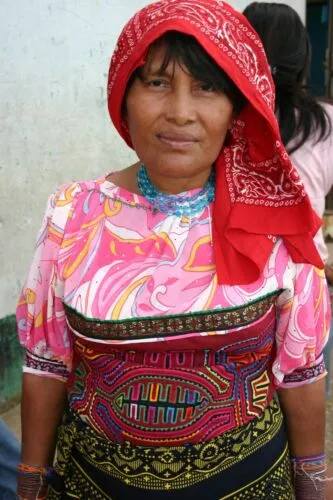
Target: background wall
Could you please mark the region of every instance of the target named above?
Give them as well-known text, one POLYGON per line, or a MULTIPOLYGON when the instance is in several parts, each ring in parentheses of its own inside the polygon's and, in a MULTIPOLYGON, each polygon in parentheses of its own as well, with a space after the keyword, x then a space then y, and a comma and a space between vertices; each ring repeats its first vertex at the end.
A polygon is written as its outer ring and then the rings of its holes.
MULTIPOLYGON (((33 250, 33 245, 42 217, 48 194, 54 191, 57 184, 74 180, 93 178, 130 164, 135 158, 113 131, 107 111, 105 86, 109 61, 117 36, 126 20, 138 9, 146 4, 148 0, 15 0, 1 0, 0 5, 0 120, 0 317, 14 313, 18 290, 26 274, 33 250)), ((294 0, 289 2, 304 18, 305 0, 294 0)), ((250 2, 233 0, 233 5, 241 11, 250 2)))

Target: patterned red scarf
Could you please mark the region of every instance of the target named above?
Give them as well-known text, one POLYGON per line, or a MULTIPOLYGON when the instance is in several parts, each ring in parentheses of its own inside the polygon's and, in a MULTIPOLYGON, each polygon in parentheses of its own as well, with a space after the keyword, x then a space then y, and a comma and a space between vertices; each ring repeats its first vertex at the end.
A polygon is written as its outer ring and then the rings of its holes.
POLYGON ((313 237, 319 228, 321 222, 312 209, 297 172, 291 162, 281 141, 277 122, 274 113, 274 88, 268 64, 260 40, 245 18, 222 0, 163 0, 147 6, 137 13, 126 25, 119 39, 111 61, 108 86, 108 102, 111 118, 116 128, 128 145, 132 147, 128 132, 123 124, 121 107, 127 83, 133 71, 144 64, 147 51, 150 45, 168 31, 173 30, 194 36, 204 49, 232 79, 248 99, 248 104, 233 123, 228 146, 223 148, 216 162, 216 195, 213 214, 213 242, 219 283, 233 284, 247 284, 259 278, 272 250, 276 237, 281 236, 294 262, 307 262, 319 267, 323 265, 313 242, 313 237))

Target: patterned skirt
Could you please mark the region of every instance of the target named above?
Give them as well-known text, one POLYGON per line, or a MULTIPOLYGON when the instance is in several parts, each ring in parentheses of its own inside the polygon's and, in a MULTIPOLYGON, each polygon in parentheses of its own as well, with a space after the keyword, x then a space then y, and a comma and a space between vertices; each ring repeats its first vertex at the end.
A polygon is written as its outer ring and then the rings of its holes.
POLYGON ((50 478, 49 499, 140 500, 220 500, 224 499, 237 500, 261 499, 266 500, 291 500, 293 493, 290 471, 288 447, 281 410, 278 401, 274 399, 260 417, 241 427, 225 433, 217 439, 204 443, 185 446, 152 448, 133 446, 129 443, 116 444, 106 440, 97 434, 75 415, 71 414, 68 420, 60 429, 58 443, 57 462, 54 475, 50 478))

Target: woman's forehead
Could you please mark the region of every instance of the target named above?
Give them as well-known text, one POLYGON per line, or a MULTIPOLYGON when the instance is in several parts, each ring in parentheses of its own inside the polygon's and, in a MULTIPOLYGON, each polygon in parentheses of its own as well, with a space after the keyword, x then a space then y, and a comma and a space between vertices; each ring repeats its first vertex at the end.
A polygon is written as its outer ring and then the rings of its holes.
POLYGON ((166 33, 151 44, 146 51, 145 61, 141 69, 141 73, 145 74, 150 73, 154 73, 163 74, 167 72, 175 73, 176 66, 188 74, 192 74, 191 68, 191 64, 188 59, 188 46, 191 46, 190 51, 191 52, 195 51, 197 53, 203 51, 206 57, 210 58, 209 54, 204 49, 198 41, 192 36, 176 31, 171 31, 166 33))
POLYGON ((179 58, 175 56, 175 54, 168 52, 168 48, 167 43, 163 40, 159 40, 158 42, 151 45, 148 50, 144 65, 142 67, 142 71, 145 73, 163 73, 171 68, 174 70, 175 66, 179 64, 179 58))

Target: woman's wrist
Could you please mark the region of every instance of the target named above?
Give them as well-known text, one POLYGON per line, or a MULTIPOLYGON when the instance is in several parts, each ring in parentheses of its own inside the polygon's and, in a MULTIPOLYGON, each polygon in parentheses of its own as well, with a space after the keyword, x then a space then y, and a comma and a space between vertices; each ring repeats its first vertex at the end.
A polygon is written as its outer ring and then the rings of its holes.
POLYGON ((327 468, 326 454, 324 453, 311 456, 292 457, 291 461, 294 479, 294 483, 296 500, 325 500, 325 484, 328 479, 326 476, 327 468))
POLYGON ((52 469, 48 466, 39 466, 20 463, 17 468, 18 472, 18 478, 17 485, 18 483, 17 493, 19 500, 43 500, 47 498, 47 479, 48 475, 52 469))

